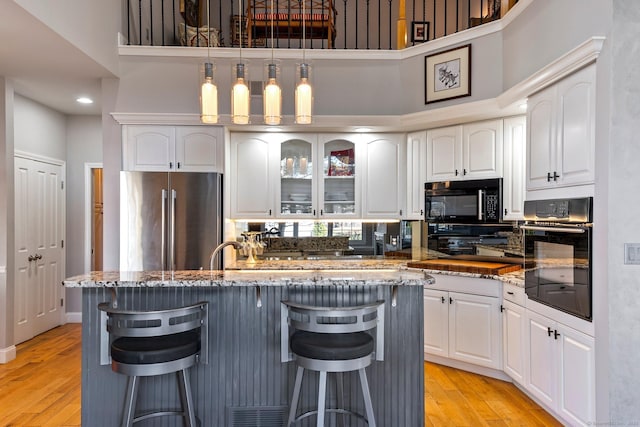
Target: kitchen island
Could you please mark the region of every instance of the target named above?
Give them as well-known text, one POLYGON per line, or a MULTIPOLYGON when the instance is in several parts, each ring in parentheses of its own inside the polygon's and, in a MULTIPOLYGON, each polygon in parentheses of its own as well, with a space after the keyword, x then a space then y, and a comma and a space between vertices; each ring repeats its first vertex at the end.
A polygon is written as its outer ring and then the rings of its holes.
MULTIPOLYGON (((204 300, 209 302, 209 355, 207 364, 199 364, 190 371, 197 415, 203 426, 244 425, 283 425, 292 393, 295 368, 293 363, 282 363, 280 351, 280 301, 287 300, 320 305, 353 305, 379 300, 385 300, 385 329, 384 358, 367 369, 377 425, 422 426, 424 422, 423 343, 423 286, 433 281, 425 272, 397 269, 344 270, 337 262, 332 270, 289 270, 138 272, 97 272, 65 279, 65 286, 83 288, 82 425, 111 426, 119 424, 123 404, 126 377, 112 372, 108 362, 108 336, 105 332, 104 319, 96 307, 101 302, 117 300, 119 307, 133 309, 157 309, 189 304, 204 300), (272 420, 263 424, 241 424, 241 420, 272 420)), ((143 383, 137 409, 161 406, 171 408, 178 402, 175 380, 169 376, 149 379, 143 383)), ((345 376, 346 405, 364 413, 362 398, 358 389, 357 376, 345 376)), ((317 378, 310 375, 300 403, 301 408, 315 407, 317 378)), ((327 400, 330 405, 336 404, 335 387, 329 384, 327 400)), ((167 418, 169 425, 181 425, 178 419, 167 418)), ((359 420, 349 420, 349 425, 365 425, 359 420)), ((313 423, 313 417, 301 424, 313 423)))

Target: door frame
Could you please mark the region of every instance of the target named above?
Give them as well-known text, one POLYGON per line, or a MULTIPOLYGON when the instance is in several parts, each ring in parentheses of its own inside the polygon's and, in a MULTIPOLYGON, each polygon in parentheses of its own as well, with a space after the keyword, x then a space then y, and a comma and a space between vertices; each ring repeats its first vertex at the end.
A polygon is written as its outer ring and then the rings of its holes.
POLYGON ((84 270, 88 272, 91 270, 91 257, 92 223, 92 213, 93 209, 92 202, 92 169, 103 169, 103 163, 93 162, 85 162, 84 165, 84 252, 84 270))

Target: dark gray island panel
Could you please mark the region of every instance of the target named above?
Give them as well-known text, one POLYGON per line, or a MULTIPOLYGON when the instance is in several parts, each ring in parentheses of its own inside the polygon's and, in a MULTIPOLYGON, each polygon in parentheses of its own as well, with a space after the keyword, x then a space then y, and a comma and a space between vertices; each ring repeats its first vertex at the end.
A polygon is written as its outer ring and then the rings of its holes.
MULTIPOLYGON (((289 300, 318 305, 353 305, 381 299, 385 300, 385 362, 376 362, 367 369, 377 423, 381 426, 424 426, 423 339, 423 286, 396 286, 380 284, 351 284, 340 282, 334 285, 241 286, 97 287, 83 287, 82 422, 88 426, 113 426, 119 424, 127 377, 112 372, 110 366, 100 364, 100 347, 101 327, 97 303, 111 300, 115 288, 120 307, 135 309, 153 309, 190 304, 202 300, 209 301, 209 363, 198 365, 190 371, 197 414, 202 426, 253 425, 279 425, 276 420, 286 421, 286 413, 290 402, 295 374, 294 363, 280 363, 280 301, 289 300), (238 422, 244 416, 253 421, 238 422)), ((175 378, 168 376, 142 380, 142 391, 138 403, 138 410, 157 406, 176 407, 178 400, 175 378)), ((356 373, 345 375, 345 396, 347 405, 365 412, 356 373)), ((317 373, 305 378, 300 409, 316 408, 317 373)), ((178 418, 165 418, 152 425, 182 425, 178 418)), ((328 405, 335 405, 335 388, 331 380, 328 389, 328 405)), ((315 418, 311 417, 301 425, 315 425, 315 418)), ((351 418, 347 425, 367 425, 351 418)))

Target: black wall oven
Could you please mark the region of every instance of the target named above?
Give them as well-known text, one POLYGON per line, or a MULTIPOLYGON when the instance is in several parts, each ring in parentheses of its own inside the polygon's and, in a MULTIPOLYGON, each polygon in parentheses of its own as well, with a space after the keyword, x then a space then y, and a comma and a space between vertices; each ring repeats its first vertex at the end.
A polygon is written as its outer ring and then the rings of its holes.
POLYGON ((502 218, 502 178, 495 179, 433 182, 425 184, 425 218, 427 222, 434 223, 481 224, 499 223, 502 218))
POLYGON ((536 201, 525 201, 525 224, 521 227, 524 233, 525 261, 527 268, 525 272, 525 290, 528 298, 586 320, 592 321, 592 274, 591 270, 592 246, 592 198, 542 200, 536 201))

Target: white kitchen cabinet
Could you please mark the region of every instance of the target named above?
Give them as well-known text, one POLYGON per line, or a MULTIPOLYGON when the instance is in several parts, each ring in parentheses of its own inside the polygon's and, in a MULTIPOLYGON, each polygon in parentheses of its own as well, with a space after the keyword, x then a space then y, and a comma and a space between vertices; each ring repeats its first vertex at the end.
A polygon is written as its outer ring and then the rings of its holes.
POLYGON ((435 181, 481 179, 503 177, 503 125, 502 120, 498 119, 431 130, 427 131, 427 181, 431 182, 435 181))
POLYGON ((444 291, 429 289, 424 289, 424 352, 444 357, 449 357, 449 321, 448 292, 444 291))
POLYGON ((533 190, 594 183, 595 129, 595 65, 590 65, 565 78, 559 82, 529 97, 527 104, 527 190, 533 190))
POLYGON ((424 354, 431 354, 494 369, 501 369, 502 346, 499 283, 491 280, 441 275, 434 275, 437 289, 429 288, 424 290, 424 310, 425 314, 424 327, 424 354), (490 295, 480 295, 486 291, 490 295), (470 293, 460 291, 475 292, 470 293))
POLYGON ((315 169, 318 180, 318 217, 329 219, 350 219, 361 218, 361 208, 363 164, 362 160, 364 155, 359 134, 318 134, 318 157, 322 161, 315 169))
POLYGON ((501 356, 502 352, 501 339, 500 298, 449 292, 449 358, 495 369, 501 369, 501 356))
POLYGON ((400 219, 403 215, 406 163, 405 145, 402 134, 362 134, 363 160, 363 186, 362 217, 369 219, 400 219))
POLYGON ((525 169, 526 163, 526 116, 504 118, 504 168, 503 191, 503 220, 524 220, 524 203, 526 187, 525 180, 526 173, 525 169))
POLYGON ((231 217, 235 219, 258 219, 271 218, 275 216, 275 183, 274 172, 279 170, 278 160, 276 156, 277 150, 271 147, 276 143, 250 134, 238 133, 232 135, 230 143, 230 162, 227 175, 230 191, 229 197, 231 217))
POLYGON ((317 174, 314 170, 317 163, 321 163, 322 159, 318 153, 315 135, 306 135, 282 134, 284 140, 276 142, 272 147, 277 150, 277 157, 279 161, 277 166, 276 195, 277 206, 276 211, 276 216, 282 218, 315 218, 318 210, 318 200, 317 191, 318 183, 317 174))
POLYGON ((194 172, 223 172, 223 132, 221 127, 202 126, 126 125, 123 129, 123 169, 133 171, 171 171, 194 172))
POLYGON ((502 306, 503 320, 502 326, 503 340, 503 370, 508 375, 516 382, 524 386, 526 385, 525 375, 527 362, 526 353, 527 332, 526 323, 526 317, 524 305, 525 296, 524 289, 505 283, 503 286, 503 302, 502 306))
POLYGON ((407 137, 407 163, 406 161, 407 184, 406 199, 404 219, 411 220, 420 220, 424 219, 424 209, 425 205, 424 196, 424 185, 427 181, 427 131, 419 131, 421 132, 410 133, 407 137))
POLYGON ((595 342, 594 338, 533 311, 526 309, 528 340, 527 353, 529 361, 526 389, 550 409, 558 414, 563 420, 571 425, 591 425, 595 419, 595 342))

